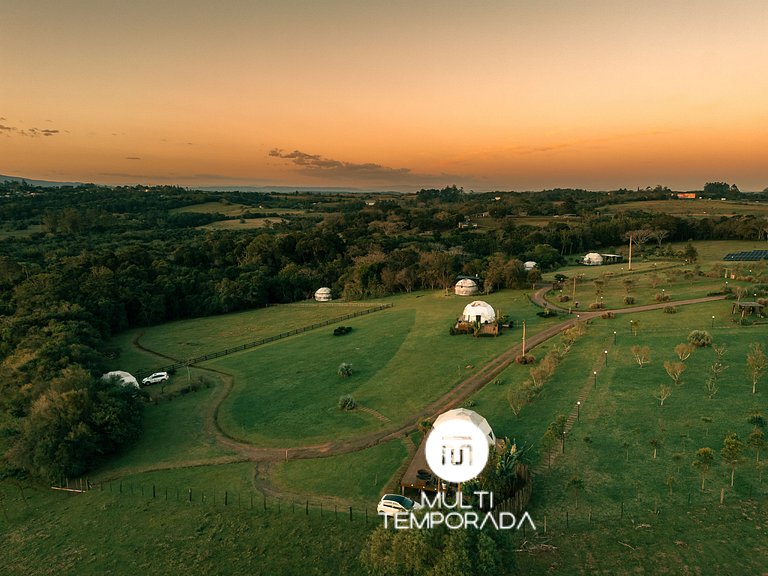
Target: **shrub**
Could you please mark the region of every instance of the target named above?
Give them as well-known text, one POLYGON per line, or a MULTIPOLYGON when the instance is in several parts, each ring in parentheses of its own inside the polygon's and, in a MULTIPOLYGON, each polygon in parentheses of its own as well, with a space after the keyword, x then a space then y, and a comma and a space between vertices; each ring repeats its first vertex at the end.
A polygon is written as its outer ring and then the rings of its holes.
POLYGON ((712 338, 708 331, 701 330, 694 330, 689 333, 688 338, 689 343, 697 347, 705 347, 710 346, 712 342, 712 338))
POLYGON ((465 408, 471 408, 475 406, 476 404, 475 400, 470 398, 470 399, 465 400, 463 404, 461 405, 465 408))
POLYGON ((527 355, 519 355, 515 358, 515 362, 522 365, 531 364, 535 362, 535 358, 534 356, 530 354, 525 354, 527 355))
POLYGON ((665 293, 657 293, 654 297, 657 303, 658 302, 665 302, 670 300, 670 295, 665 293))
POLYGON ((344 410, 352 410, 356 408, 356 403, 352 395, 346 394, 339 397, 338 404, 339 409, 344 410))
POLYGON ((352 366, 350 363, 342 362, 338 368, 338 374, 343 377, 348 377, 352 375, 352 366))
POLYGON ((559 302, 567 302, 571 299, 569 295, 564 294, 560 294, 557 299, 558 299, 559 302))
POLYGON ((339 326, 334 329, 333 334, 334 336, 338 336, 347 334, 352 331, 352 327, 339 326))
POLYGON ((545 309, 536 313, 537 316, 544 318, 552 317, 557 315, 557 313, 552 310, 548 308, 545 308, 545 309))
POLYGON ((615 313, 611 311, 607 311, 601 315, 601 318, 606 319, 614 319, 615 317, 615 313))
POLYGON ((677 310, 676 306, 666 306, 663 310, 663 312, 669 314, 673 314, 677 312, 677 310))
POLYGON ((632 296, 625 296, 623 300, 624 304, 627 305, 633 305, 635 302, 635 298, 632 296))
POLYGON ((604 308, 604 303, 600 302, 594 302, 589 305, 589 309, 591 310, 595 310, 604 308))

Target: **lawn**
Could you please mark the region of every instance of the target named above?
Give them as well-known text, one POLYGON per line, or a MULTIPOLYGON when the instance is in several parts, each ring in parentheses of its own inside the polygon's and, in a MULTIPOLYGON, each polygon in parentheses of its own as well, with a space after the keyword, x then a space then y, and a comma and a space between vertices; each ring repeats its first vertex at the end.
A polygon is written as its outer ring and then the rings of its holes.
MULTIPOLYGON (((449 335, 448 328, 469 301, 465 298, 435 292, 408 295, 387 299, 395 307, 345 322, 354 329, 347 336, 333 336, 331 327, 316 330, 251 350, 224 357, 204 364, 234 376, 235 386, 219 412, 221 426, 231 436, 266 446, 290 446, 340 440, 380 429, 391 421, 396 424, 416 416, 421 408, 452 388, 487 361, 519 342, 519 328, 494 338, 449 335), (381 418, 360 411, 342 412, 337 409, 338 397, 350 393, 359 404, 380 413, 381 418), (354 373, 348 378, 338 377, 337 368, 343 362, 352 363, 354 373)), ((485 297, 490 304, 517 321, 527 319, 529 334, 534 334, 541 325, 559 321, 555 319, 540 320, 522 291, 504 291, 485 297)))

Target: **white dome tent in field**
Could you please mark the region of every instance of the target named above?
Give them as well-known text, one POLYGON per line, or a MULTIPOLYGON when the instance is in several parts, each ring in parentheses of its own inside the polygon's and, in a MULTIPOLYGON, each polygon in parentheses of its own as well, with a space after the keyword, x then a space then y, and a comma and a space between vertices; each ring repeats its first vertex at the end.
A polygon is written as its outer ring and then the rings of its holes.
POLYGON ((331 289, 327 287, 321 287, 316 291, 314 295, 314 299, 319 302, 324 302, 331 301, 332 299, 331 289))
POLYGON ((465 306, 462 316, 462 320, 466 322, 478 322, 482 324, 494 322, 496 319, 496 315, 494 309, 487 303, 483 301, 474 301, 465 306))
POLYGON ((524 269, 527 271, 533 270, 534 268, 538 267, 538 266, 537 262, 533 261, 526 261, 524 264, 524 269))
POLYGON ((594 252, 590 252, 584 256, 583 260, 583 264, 588 265, 602 265, 604 260, 603 256, 601 254, 594 252))
POLYGON ((461 278, 455 285, 454 290, 456 295, 465 296, 471 296, 479 294, 479 287, 477 281, 473 279, 469 278, 461 278))
POLYGON ((108 380, 113 377, 118 379, 118 383, 123 386, 133 386, 139 388, 139 384, 137 380, 134 376, 127 372, 123 371, 112 371, 103 375, 102 378, 104 380, 108 380))
POLYGON ((465 408, 458 408, 447 411, 436 418, 433 424, 433 429, 438 427, 443 421, 467 420, 482 430, 486 437, 489 447, 495 446, 496 438, 489 424, 485 418, 476 412, 465 408))

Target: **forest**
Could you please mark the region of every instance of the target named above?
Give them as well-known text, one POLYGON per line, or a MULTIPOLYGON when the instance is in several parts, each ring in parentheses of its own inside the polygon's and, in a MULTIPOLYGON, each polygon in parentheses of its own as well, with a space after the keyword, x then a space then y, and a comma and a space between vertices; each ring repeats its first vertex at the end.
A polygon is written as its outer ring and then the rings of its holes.
MULTIPOLYGON (((525 270, 522 262, 534 259, 544 271, 553 270, 590 250, 615 251, 624 245, 627 232, 642 230, 657 241, 646 246, 672 258, 683 257, 661 243, 716 239, 760 239, 768 233, 765 218, 751 215, 690 218, 653 211, 608 211, 604 208, 628 202, 665 200, 673 194, 666 188, 601 192, 566 189, 526 192, 469 193, 455 186, 409 194, 344 194, 209 192, 166 186, 109 187, 93 185, 42 188, 8 181, 0 186, 0 302, 0 476, 29 476, 49 479, 80 475, 141 434, 142 394, 99 379, 118 352, 106 344, 110 336, 129 328, 307 299, 319 286, 331 286, 334 296, 353 300, 424 289, 448 288, 459 274, 482 276, 486 290, 525 286, 539 279, 525 270), (212 230, 204 227, 214 221, 257 219, 284 213, 290 215, 258 228, 212 230), (222 212, 194 210, 202 204, 219 203, 222 212), (526 224, 524 217, 547 217, 545 225, 526 224), (243 207, 235 217, 227 213, 234 204, 243 207), (490 224, 475 228, 478 221, 490 224)), ((747 195, 724 183, 710 183, 705 192, 738 200, 747 195)), ((768 199, 766 192, 749 195, 749 201, 768 199)))

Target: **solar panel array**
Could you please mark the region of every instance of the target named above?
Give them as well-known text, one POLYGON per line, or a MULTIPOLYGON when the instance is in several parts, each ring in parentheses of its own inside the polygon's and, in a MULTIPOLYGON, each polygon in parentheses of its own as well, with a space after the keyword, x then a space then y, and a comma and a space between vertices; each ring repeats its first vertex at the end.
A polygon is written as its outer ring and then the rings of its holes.
POLYGON ((749 251, 730 253, 724 256, 723 260, 730 261, 757 261, 765 259, 768 259, 768 250, 752 250, 749 251))

